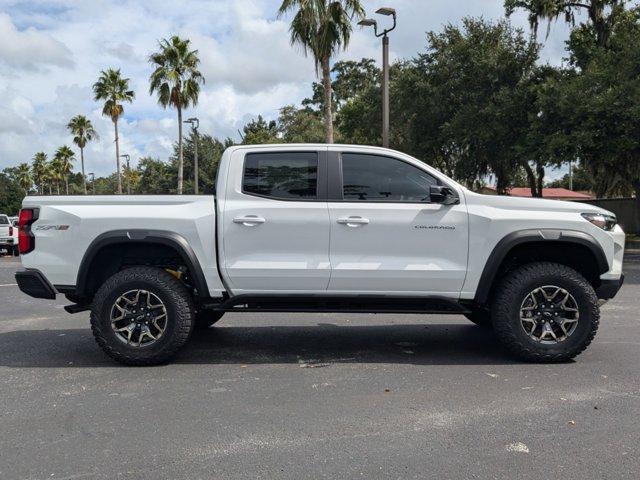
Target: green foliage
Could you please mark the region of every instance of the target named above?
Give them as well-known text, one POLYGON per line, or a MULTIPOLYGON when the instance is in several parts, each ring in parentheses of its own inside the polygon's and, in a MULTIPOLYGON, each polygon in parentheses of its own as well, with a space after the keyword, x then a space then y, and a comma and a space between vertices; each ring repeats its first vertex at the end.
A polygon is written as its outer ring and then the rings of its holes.
POLYGON ((56 150, 52 164, 55 171, 55 178, 59 181, 64 181, 65 185, 65 191, 68 196, 69 192, 69 176, 73 168, 73 162, 75 159, 75 153, 67 146, 62 146, 56 150))
POLYGON ((170 163, 148 157, 141 159, 138 165, 138 170, 140 173, 140 181, 137 189, 135 193, 144 194, 171 194, 176 193, 175 177, 177 173, 177 169, 173 169, 170 163))
POLYGON ((548 24, 547 35, 552 22, 562 16, 567 23, 575 25, 577 15, 583 12, 587 13, 592 28, 599 45, 604 46, 607 42, 611 31, 620 13, 624 10, 624 6, 627 0, 585 0, 581 2, 573 0, 505 0, 505 8, 507 16, 520 9, 526 11, 529 15, 529 23, 535 35, 539 27, 540 20, 547 20, 548 24))
POLYGON ((164 39, 159 42, 160 51, 151 55, 148 59, 155 69, 150 78, 150 95, 157 91, 158 97, 158 103, 163 107, 172 106, 177 109, 178 119, 178 194, 183 194, 184 170, 183 139, 183 129, 182 110, 192 105, 197 105, 200 89, 200 84, 204 83, 204 78, 198 68, 200 62, 197 50, 190 50, 190 40, 173 36, 169 39, 164 39))
POLYGON ((12 216, 17 215, 21 207, 22 201, 25 195, 23 190, 15 179, 13 179, 11 174, 6 171, 11 169, 5 169, 4 173, 0 173, 0 212, 12 216))
POLYGON ((551 188, 563 188, 568 189, 572 186, 574 191, 595 191, 595 186, 594 179, 590 171, 581 163, 576 164, 578 165, 573 165, 572 170, 573 175, 571 181, 569 173, 565 174, 562 178, 549 183, 547 186, 551 188))
MULTIPOLYGON (((364 58, 359 61, 340 61, 335 63, 331 70, 331 73, 334 79, 332 82, 333 102, 332 109, 336 111, 349 101, 357 97, 358 95, 372 87, 379 87, 381 72, 375 65, 375 60, 368 58, 364 58)), ((308 107, 318 112, 323 112, 325 104, 323 86, 317 82, 313 82, 312 87, 313 94, 311 98, 304 99, 301 104, 305 107, 308 107)))
POLYGON ((265 144, 280 143, 279 134, 277 124, 275 121, 266 121, 260 114, 256 119, 252 120, 243 127, 242 139, 242 143, 246 145, 259 144, 265 144))
POLYGON ((149 62, 156 68, 151 75, 149 93, 157 92, 159 105, 165 108, 172 106, 179 109, 197 105, 200 89, 200 84, 204 83, 204 78, 198 68, 200 62, 197 50, 190 50, 190 40, 181 38, 176 35, 168 39, 164 39, 159 42, 159 51, 150 55, 149 62))
POLYGON ((32 169, 34 181, 39 193, 42 194, 44 193, 44 185, 47 179, 46 177, 47 173, 47 157, 46 153, 42 152, 37 152, 34 156, 32 160, 32 169))
POLYGON ((333 95, 330 72, 330 59, 342 48, 346 48, 350 40, 353 18, 364 18, 364 8, 359 0, 283 0, 278 12, 280 16, 290 11, 296 11, 290 27, 291 43, 302 45, 305 55, 312 53, 317 71, 321 71, 322 75, 325 133, 327 143, 333 143, 334 139, 333 114, 333 95))
POLYGON ((364 8, 359 0, 283 0, 279 10, 279 16, 296 9, 296 13, 290 25, 291 43, 301 45, 306 55, 311 52, 318 68, 323 58, 330 58, 349 43, 352 30, 352 21, 354 17, 360 18, 364 17, 364 8))
POLYGON ((634 190, 640 202, 640 8, 622 14, 612 31, 607 46, 593 49, 584 69, 566 80, 563 86, 561 104, 564 108, 570 125, 570 133, 565 140, 578 146, 577 153, 596 180, 596 193, 610 195, 617 191, 634 190))
POLYGON ((124 112, 123 102, 131 103, 135 97, 135 93, 129 89, 129 79, 121 76, 120 69, 112 69, 102 70, 98 81, 93 85, 94 97, 96 101, 102 100, 104 102, 102 114, 110 117, 115 124, 124 112))
MULTIPOLYGON (((198 147, 199 185, 201 194, 209 194, 214 193, 218 169, 221 157, 226 149, 234 144, 233 140, 229 139, 221 141, 207 134, 201 134, 197 135, 198 147)), ((194 154, 196 137, 192 130, 190 134, 185 140, 184 153, 185 191, 189 193, 194 193, 194 154)), ((174 149, 174 160, 177 154, 177 145, 174 149)), ((172 168, 176 168, 174 163, 172 168)))
POLYGON ((278 120, 278 128, 281 138, 284 143, 321 143, 324 139, 324 129, 321 118, 318 113, 306 108, 298 109, 292 105, 281 108, 278 120))
POLYGON ((71 119, 67 125, 67 128, 74 137, 73 141, 80 149, 84 149, 88 142, 97 139, 98 135, 93 126, 92 122, 84 115, 76 115, 71 119))
POLYGON ((392 133, 392 140, 396 146, 423 159, 470 186, 479 179, 491 172, 496 178, 498 191, 503 194, 511 185, 516 171, 528 165, 529 154, 524 147, 535 98, 532 94, 531 83, 535 76, 539 45, 526 39, 522 31, 513 29, 507 22, 491 23, 481 19, 464 18, 461 28, 448 24, 441 33, 428 33, 428 50, 402 69, 398 78, 392 81, 392 93, 396 106, 396 133, 392 133))

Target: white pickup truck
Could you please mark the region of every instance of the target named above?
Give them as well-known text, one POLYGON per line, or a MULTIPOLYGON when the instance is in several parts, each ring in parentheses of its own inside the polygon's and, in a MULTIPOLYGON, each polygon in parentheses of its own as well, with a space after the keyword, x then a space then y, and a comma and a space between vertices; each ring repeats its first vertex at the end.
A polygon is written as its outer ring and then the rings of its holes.
POLYGON ((18 230, 17 225, 14 225, 13 218, 6 215, 0 214, 0 250, 4 250, 8 253, 14 256, 19 256, 18 238, 18 230))
POLYGON ((73 304, 66 308, 71 313, 90 309, 91 326, 98 344, 113 358, 126 364, 145 365, 168 361, 187 341, 195 328, 212 326, 226 312, 346 312, 462 314, 478 325, 495 329, 496 335, 515 355, 530 361, 551 362, 568 360, 583 351, 593 339, 599 324, 599 302, 613 298, 623 283, 622 265, 625 237, 613 214, 594 206, 577 203, 475 194, 417 159, 395 151, 372 147, 329 145, 272 145, 230 147, 221 158, 215 196, 114 196, 26 197, 20 216, 21 254, 25 270, 15 274, 21 290, 32 297, 52 299, 63 293, 73 304))

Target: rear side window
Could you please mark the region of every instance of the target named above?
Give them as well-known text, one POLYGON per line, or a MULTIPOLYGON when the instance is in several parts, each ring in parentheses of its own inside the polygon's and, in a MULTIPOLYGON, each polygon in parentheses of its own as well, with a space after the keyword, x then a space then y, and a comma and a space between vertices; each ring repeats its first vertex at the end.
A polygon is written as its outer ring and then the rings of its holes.
POLYGON ((0 225, 9 225, 9 222, 8 217, 4 216, 0 216, 0 225))
POLYGON ((342 157, 343 181, 343 197, 345 201, 416 203, 430 202, 430 186, 439 184, 437 179, 428 173, 410 164, 395 158, 375 155, 344 153, 342 157))
POLYGON ((318 155, 314 152, 283 152, 281 153, 255 153, 247 154, 245 158, 243 181, 243 193, 262 196, 276 199, 297 200, 317 200, 318 162, 318 155))

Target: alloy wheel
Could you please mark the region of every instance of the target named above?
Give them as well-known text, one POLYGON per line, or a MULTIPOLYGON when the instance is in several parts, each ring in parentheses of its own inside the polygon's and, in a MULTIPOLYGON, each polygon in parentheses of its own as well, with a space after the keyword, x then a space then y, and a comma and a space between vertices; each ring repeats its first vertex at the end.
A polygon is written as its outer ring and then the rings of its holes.
POLYGON ((110 316, 112 328, 117 338, 128 345, 136 347, 146 347, 156 342, 164 335, 167 325, 167 308, 158 296, 146 290, 137 289, 128 291, 117 298, 112 307, 110 316))
POLYGON ((577 327, 579 319, 579 310, 576 300, 567 290, 557 286, 549 285, 536 288, 525 296, 520 308, 520 320, 522 328, 529 337, 535 341, 544 344, 556 344, 564 341, 572 335, 577 327))

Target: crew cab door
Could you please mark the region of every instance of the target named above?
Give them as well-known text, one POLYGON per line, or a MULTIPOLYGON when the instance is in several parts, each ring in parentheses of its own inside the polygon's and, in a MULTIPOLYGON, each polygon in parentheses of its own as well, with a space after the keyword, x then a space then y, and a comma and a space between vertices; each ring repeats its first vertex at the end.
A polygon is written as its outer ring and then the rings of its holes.
POLYGON ((342 151, 333 146, 329 153, 331 178, 337 178, 336 182, 330 182, 329 205, 331 224, 330 257, 332 270, 329 292, 405 295, 434 295, 457 298, 462 288, 466 273, 468 249, 468 220, 463 195, 457 191, 460 203, 453 205, 430 203, 430 186, 444 183, 417 160, 407 157, 394 157, 387 154, 342 151), (338 184, 338 190, 332 188, 331 184, 338 184))
POLYGON ((259 293, 316 293, 326 291, 330 275, 330 269, 328 252, 330 223, 326 198, 326 148, 301 147, 291 148, 284 147, 278 151, 261 148, 253 150, 239 149, 234 152, 230 162, 224 198, 219 199, 222 216, 222 250, 220 257, 229 287, 234 294, 259 293))

